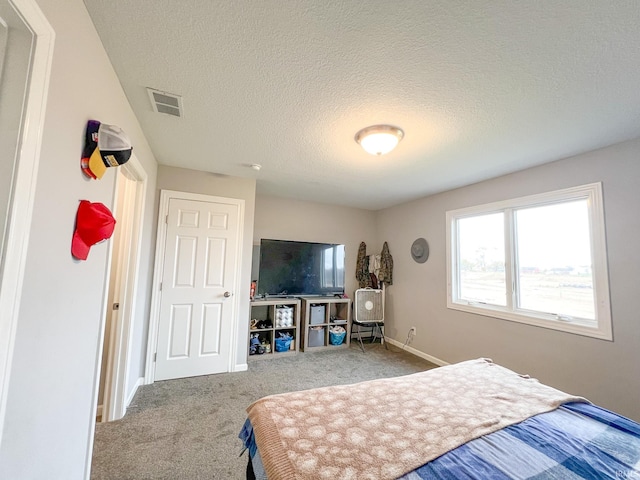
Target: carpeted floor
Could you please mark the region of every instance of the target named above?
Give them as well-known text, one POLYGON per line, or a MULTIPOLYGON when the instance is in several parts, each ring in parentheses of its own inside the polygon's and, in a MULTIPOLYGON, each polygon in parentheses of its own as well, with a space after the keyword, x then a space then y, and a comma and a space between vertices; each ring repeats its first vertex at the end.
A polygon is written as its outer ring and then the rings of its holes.
POLYGON ((224 480, 243 479, 247 460, 246 454, 239 458, 242 446, 238 434, 245 419, 245 408, 259 398, 267 395, 330 385, 352 383, 371 379, 403 375, 434 368, 433 364, 391 346, 390 352, 379 345, 368 345, 364 354, 353 343, 349 349, 315 352, 302 352, 296 356, 251 362, 248 371, 164 381, 141 387, 138 391, 124 418, 118 421, 97 425, 94 445, 91 480, 219 479, 224 480))

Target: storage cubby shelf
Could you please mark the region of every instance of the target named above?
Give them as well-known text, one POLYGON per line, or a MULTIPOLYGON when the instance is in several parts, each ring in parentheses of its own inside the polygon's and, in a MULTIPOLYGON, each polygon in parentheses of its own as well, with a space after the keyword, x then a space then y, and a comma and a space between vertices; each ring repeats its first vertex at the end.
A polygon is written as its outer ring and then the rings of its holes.
POLYGON ((269 359, 296 354, 299 350, 300 299, 278 299, 254 300, 250 302, 250 326, 248 338, 249 346, 249 360, 269 359), (277 333, 287 332, 291 334, 293 338, 289 349, 285 351, 277 351, 276 344, 277 333), (255 335, 258 339, 264 353, 258 353, 258 347, 252 355, 252 342, 255 335), (258 328, 251 328, 255 324, 267 324, 258 328), (284 321, 284 325, 277 324, 284 321))
POLYGON ((347 298, 329 297, 302 297, 302 308, 303 312, 302 321, 302 330, 300 334, 302 345, 301 347, 303 351, 315 351, 327 349, 348 348, 350 343, 351 325, 351 300, 347 298), (331 344, 331 337, 329 329, 333 326, 340 326, 344 328, 346 333, 342 342, 338 345, 331 344))

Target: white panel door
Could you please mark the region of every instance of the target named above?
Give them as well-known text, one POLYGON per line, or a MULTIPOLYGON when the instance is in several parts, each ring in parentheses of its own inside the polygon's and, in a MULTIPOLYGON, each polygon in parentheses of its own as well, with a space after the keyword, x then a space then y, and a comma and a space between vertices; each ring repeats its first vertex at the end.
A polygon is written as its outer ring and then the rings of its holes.
POLYGON ((239 206, 231 203, 222 203, 170 198, 169 203, 160 306, 155 380, 162 380, 226 372, 230 371, 230 359, 234 304, 232 297, 236 280, 239 246, 239 206))

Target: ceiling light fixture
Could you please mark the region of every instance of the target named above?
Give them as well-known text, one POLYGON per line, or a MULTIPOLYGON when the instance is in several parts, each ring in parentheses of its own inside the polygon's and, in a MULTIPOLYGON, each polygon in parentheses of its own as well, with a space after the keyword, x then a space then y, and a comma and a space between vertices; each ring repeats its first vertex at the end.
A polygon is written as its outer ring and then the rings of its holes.
POLYGON ((382 155, 390 152, 395 148, 404 135, 403 130, 397 127, 386 125, 373 125, 360 130, 355 136, 355 141, 360 144, 365 151, 373 155, 382 155))

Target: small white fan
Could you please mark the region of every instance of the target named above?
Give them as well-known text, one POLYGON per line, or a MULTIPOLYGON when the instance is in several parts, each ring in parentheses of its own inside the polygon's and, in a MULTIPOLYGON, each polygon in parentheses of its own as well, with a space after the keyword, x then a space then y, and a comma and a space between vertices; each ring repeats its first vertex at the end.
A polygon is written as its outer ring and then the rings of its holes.
POLYGON ((355 317, 353 321, 363 323, 380 322, 384 322, 384 299, 383 290, 379 289, 364 288, 356 290, 355 295, 355 317))
POLYGON ((364 288, 355 291, 354 310, 354 317, 353 324, 358 326, 357 333, 359 344, 364 353, 364 346, 361 333, 361 327, 371 328, 372 334, 372 342, 379 335, 382 343, 386 344, 384 341, 384 290, 378 289, 364 288))

